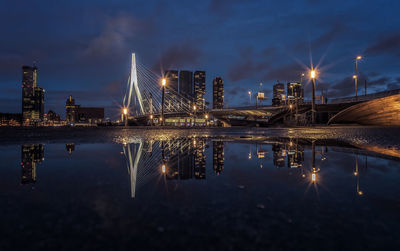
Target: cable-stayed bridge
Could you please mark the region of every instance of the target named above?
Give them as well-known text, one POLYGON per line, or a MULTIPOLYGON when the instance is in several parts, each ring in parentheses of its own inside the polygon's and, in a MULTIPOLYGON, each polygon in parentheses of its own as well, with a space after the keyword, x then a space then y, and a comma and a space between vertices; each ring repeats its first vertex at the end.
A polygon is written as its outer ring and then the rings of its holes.
MULTIPOLYGON (((152 124, 155 119, 158 123, 166 117, 189 117, 193 118, 201 116, 205 113, 220 121, 225 125, 269 125, 279 123, 287 123, 284 121, 295 121, 297 124, 299 116, 302 115, 304 119, 303 125, 309 124, 309 115, 312 111, 312 104, 307 102, 295 105, 287 104, 276 107, 270 106, 242 107, 238 107, 226 109, 196 110, 196 104, 194 95, 180 92, 175 85, 169 83, 167 78, 157 75, 141 63, 137 61, 135 53, 133 53, 129 77, 127 83, 126 92, 123 99, 124 114, 126 110, 125 122, 130 117, 135 119, 139 124, 146 125, 151 119, 152 124)), ((318 123, 353 123, 379 125, 396 125, 400 126, 400 118, 398 115, 400 112, 400 88, 399 90, 387 91, 381 93, 335 100, 335 103, 321 104, 316 104, 314 112, 317 113, 317 117, 318 123)), ((190 124, 194 125, 196 120, 191 120, 190 124)))
POLYGON ((137 118, 152 115, 156 116, 162 114, 190 114, 196 109, 194 106, 194 98, 187 94, 181 92, 169 85, 168 81, 163 87, 162 82, 163 76, 157 75, 137 60, 135 53, 133 53, 129 77, 128 78, 125 95, 123 99, 123 106, 128 109, 129 116, 130 115, 137 118))

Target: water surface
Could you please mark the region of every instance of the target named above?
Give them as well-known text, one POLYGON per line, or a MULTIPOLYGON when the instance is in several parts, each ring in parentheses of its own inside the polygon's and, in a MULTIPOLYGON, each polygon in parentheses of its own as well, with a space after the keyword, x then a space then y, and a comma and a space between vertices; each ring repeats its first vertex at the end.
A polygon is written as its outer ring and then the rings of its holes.
POLYGON ((289 249, 326 250, 350 249, 361 250, 382 248, 396 250, 399 246, 400 173, 397 151, 392 145, 377 145, 363 144, 360 140, 348 141, 319 137, 306 137, 258 133, 208 133, 204 136, 186 130, 183 135, 155 133, 151 135, 116 133, 104 140, 94 137, 82 141, 74 137, 54 140, 39 137, 0 145, 0 196, 2 204, 0 208, 1 231, 0 250, 26 249, 35 250, 51 249, 64 250, 82 249, 91 250, 161 249, 172 248, 196 250, 203 249, 289 249))

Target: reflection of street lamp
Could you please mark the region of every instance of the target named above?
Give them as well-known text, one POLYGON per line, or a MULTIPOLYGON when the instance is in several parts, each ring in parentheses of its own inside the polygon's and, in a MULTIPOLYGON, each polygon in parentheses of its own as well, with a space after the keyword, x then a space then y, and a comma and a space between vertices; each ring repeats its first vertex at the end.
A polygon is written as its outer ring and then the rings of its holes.
POLYGON ((166 167, 164 163, 161 168, 162 174, 165 174, 166 172, 166 167))
POLYGON ((166 79, 164 78, 162 78, 162 114, 160 120, 162 123, 163 126, 164 124, 164 120, 163 122, 164 114, 164 109, 165 97, 165 93, 166 79))
POLYGON ((209 118, 208 114, 205 114, 205 126, 209 125, 208 124, 208 118, 209 118))
POLYGON ((315 69, 312 69, 310 73, 310 76, 312 80, 312 124, 315 124, 315 111, 316 113, 315 106, 315 83, 316 73, 315 69))

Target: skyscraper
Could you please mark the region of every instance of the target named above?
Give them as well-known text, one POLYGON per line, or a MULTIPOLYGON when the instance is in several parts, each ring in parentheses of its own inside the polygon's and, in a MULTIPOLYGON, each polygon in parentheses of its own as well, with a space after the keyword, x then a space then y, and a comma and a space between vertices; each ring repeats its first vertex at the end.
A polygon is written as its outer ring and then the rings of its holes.
POLYGON ((204 99, 205 91, 205 87, 206 75, 205 71, 196 71, 194 74, 194 93, 196 106, 197 106, 199 111, 203 111, 205 108, 205 97, 204 99))
POLYGON ((179 91, 178 76, 178 71, 174 70, 166 70, 164 76, 166 80, 166 83, 167 87, 176 90, 177 92, 179 91))
POLYGON ((22 69, 22 116, 23 124, 28 125, 32 124, 33 122, 37 122, 43 120, 44 112, 44 89, 38 86, 37 85, 37 66, 30 67, 32 66, 23 66, 22 69))
POLYGON ((224 83, 222 78, 220 77, 215 77, 213 81, 213 109, 223 109, 224 107, 224 83))
POLYGON ((293 103, 297 102, 302 103, 304 100, 304 89, 303 89, 301 84, 296 82, 291 82, 293 83, 287 83, 287 97, 289 102, 293 103))
POLYGON ((183 94, 189 97, 193 97, 194 96, 193 79, 193 73, 190 71, 180 71, 179 74, 179 93, 183 94))
POLYGON ((273 87, 273 94, 272 105, 275 106, 279 106, 284 104, 283 99, 285 95, 285 91, 284 84, 282 83, 276 83, 273 87))
POLYGON ((167 70, 164 75, 166 82, 165 103, 165 105, 166 109, 170 109, 178 104, 179 101, 177 95, 179 91, 179 77, 178 71, 174 70, 167 70))

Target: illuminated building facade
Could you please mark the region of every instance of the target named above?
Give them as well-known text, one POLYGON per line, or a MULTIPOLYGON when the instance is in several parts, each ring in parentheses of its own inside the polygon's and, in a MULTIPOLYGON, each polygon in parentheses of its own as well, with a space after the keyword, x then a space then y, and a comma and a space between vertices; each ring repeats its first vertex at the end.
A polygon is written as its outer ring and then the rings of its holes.
POLYGON ((282 83, 276 83, 273 87, 273 95, 272 104, 273 106, 277 106, 284 105, 285 104, 284 100, 285 96, 285 91, 284 84, 282 83))
POLYGON ((70 95, 66 102, 66 119, 68 124, 79 123, 84 123, 95 124, 103 122, 104 118, 104 108, 96 107, 81 107, 80 105, 76 105, 75 103, 75 99, 72 98, 70 95))
POLYGON ((195 102, 197 107, 199 111, 203 111, 205 108, 205 97, 204 99, 206 84, 206 75, 205 71, 197 71, 195 72, 194 73, 194 90, 195 102))
POLYGON ((223 109, 224 107, 224 83, 222 78, 220 77, 215 77, 213 81, 213 109, 223 109))
POLYGON ((21 148, 21 184, 26 184, 35 183, 36 181, 36 169, 37 163, 41 163, 44 159, 44 146, 41 144, 30 144, 28 145, 22 145, 21 148))
POLYGON ((293 83, 287 83, 287 96, 288 102, 293 103, 303 103, 304 101, 304 89, 303 89, 301 84, 296 82, 291 82, 293 83))
POLYGON ((22 119, 24 125, 33 125, 34 123, 42 121, 44 116, 44 94, 45 90, 37 85, 37 66, 30 67, 32 66, 23 66, 22 69, 22 119))

